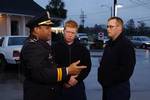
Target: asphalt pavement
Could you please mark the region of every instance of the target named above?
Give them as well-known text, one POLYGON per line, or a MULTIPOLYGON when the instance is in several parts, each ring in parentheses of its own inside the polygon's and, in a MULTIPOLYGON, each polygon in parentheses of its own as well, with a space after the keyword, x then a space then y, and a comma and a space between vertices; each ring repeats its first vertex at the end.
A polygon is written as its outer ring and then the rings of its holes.
MULTIPOLYGON (((150 62, 150 50, 146 50, 138 49, 136 51, 136 55, 137 61, 133 75, 131 79, 131 100, 150 100, 150 62)), ((22 86, 22 81, 18 80, 20 76, 19 75, 16 71, 9 71, 5 73, 5 77, 3 80, 5 81, 1 81, 0 79, 0 100, 23 100, 22 97, 23 97, 22 86)), ((98 82, 97 81, 97 69, 99 65, 99 59, 100 61, 103 53, 103 51, 101 50, 97 50, 95 51, 91 51, 92 67, 91 71, 89 75, 85 80, 86 90, 88 100, 103 100, 101 99, 102 95, 102 89, 98 82)))
MULTIPOLYGON (((130 80, 131 84, 131 99, 129 100, 150 100, 150 68, 150 50, 136 49, 136 64, 134 72, 130 80)), ((97 81, 97 69, 99 65, 99 60, 101 60, 102 54, 104 52, 94 51, 96 52, 91 52, 92 62, 92 69, 89 75, 86 79, 85 81, 86 87, 86 89, 88 100, 102 100, 102 90, 101 86, 97 81)))

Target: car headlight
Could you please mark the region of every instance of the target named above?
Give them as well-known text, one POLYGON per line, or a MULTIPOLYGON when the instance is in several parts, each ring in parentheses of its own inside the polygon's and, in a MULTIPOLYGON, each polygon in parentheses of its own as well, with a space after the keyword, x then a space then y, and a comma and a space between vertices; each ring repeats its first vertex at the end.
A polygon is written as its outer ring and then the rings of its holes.
POLYGON ((150 45, 150 42, 146 42, 145 44, 150 45))

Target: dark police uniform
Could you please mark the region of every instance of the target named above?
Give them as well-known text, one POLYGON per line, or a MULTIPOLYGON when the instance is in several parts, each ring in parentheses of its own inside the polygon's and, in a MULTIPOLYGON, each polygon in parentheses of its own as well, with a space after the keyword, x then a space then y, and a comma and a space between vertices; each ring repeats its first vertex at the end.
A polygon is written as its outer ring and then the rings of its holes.
MULTIPOLYGON (((67 75, 66 69, 64 68, 55 67, 57 66, 54 61, 53 57, 51 53, 51 48, 49 44, 45 41, 39 40, 37 39, 33 36, 32 36, 28 38, 23 46, 23 47, 21 51, 21 57, 20 55, 21 61, 21 66, 23 67, 23 71, 25 76, 24 85, 24 100, 60 100, 60 92, 61 84, 60 82, 66 79, 67 75)), ((41 15, 43 16, 33 18, 32 20, 27 23, 27 27, 32 28, 39 25, 49 25, 53 23, 50 20, 49 15, 43 14, 41 15)))

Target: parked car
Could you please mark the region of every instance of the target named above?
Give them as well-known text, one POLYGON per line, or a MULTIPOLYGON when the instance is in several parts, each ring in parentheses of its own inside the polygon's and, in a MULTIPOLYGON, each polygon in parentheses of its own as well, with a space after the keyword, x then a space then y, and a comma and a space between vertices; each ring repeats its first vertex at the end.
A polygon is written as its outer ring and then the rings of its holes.
POLYGON ((103 43, 104 44, 106 44, 109 40, 110 39, 106 36, 104 36, 103 43))
POLYGON ((104 49, 106 45, 109 40, 110 39, 106 36, 104 36, 103 43, 103 47, 104 49))
POLYGON ((20 57, 20 52, 23 44, 27 37, 28 36, 0 36, 0 64, 1 68, 5 66, 7 63, 10 64, 17 64, 19 62, 20 58, 19 55, 20 57))
POLYGON ((85 33, 77 33, 77 38, 79 39, 80 43, 87 45, 88 43, 88 35, 85 33))
POLYGON ((131 39, 132 43, 133 41, 134 46, 140 48, 144 48, 145 49, 150 47, 150 38, 146 36, 132 36, 131 39))

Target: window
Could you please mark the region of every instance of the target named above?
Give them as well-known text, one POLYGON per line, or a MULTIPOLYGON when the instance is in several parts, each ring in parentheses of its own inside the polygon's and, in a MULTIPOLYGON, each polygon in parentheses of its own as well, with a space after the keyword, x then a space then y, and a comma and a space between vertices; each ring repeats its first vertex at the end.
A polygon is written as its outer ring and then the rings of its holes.
POLYGON ((27 37, 10 37, 8 42, 8 46, 20 45, 24 45, 23 44, 27 37))
POLYGON ((141 39, 139 38, 137 38, 137 41, 141 41, 141 39))
POLYGON ((19 27, 18 29, 19 25, 18 27, 18 21, 11 21, 11 35, 18 35, 19 33, 19 27))

